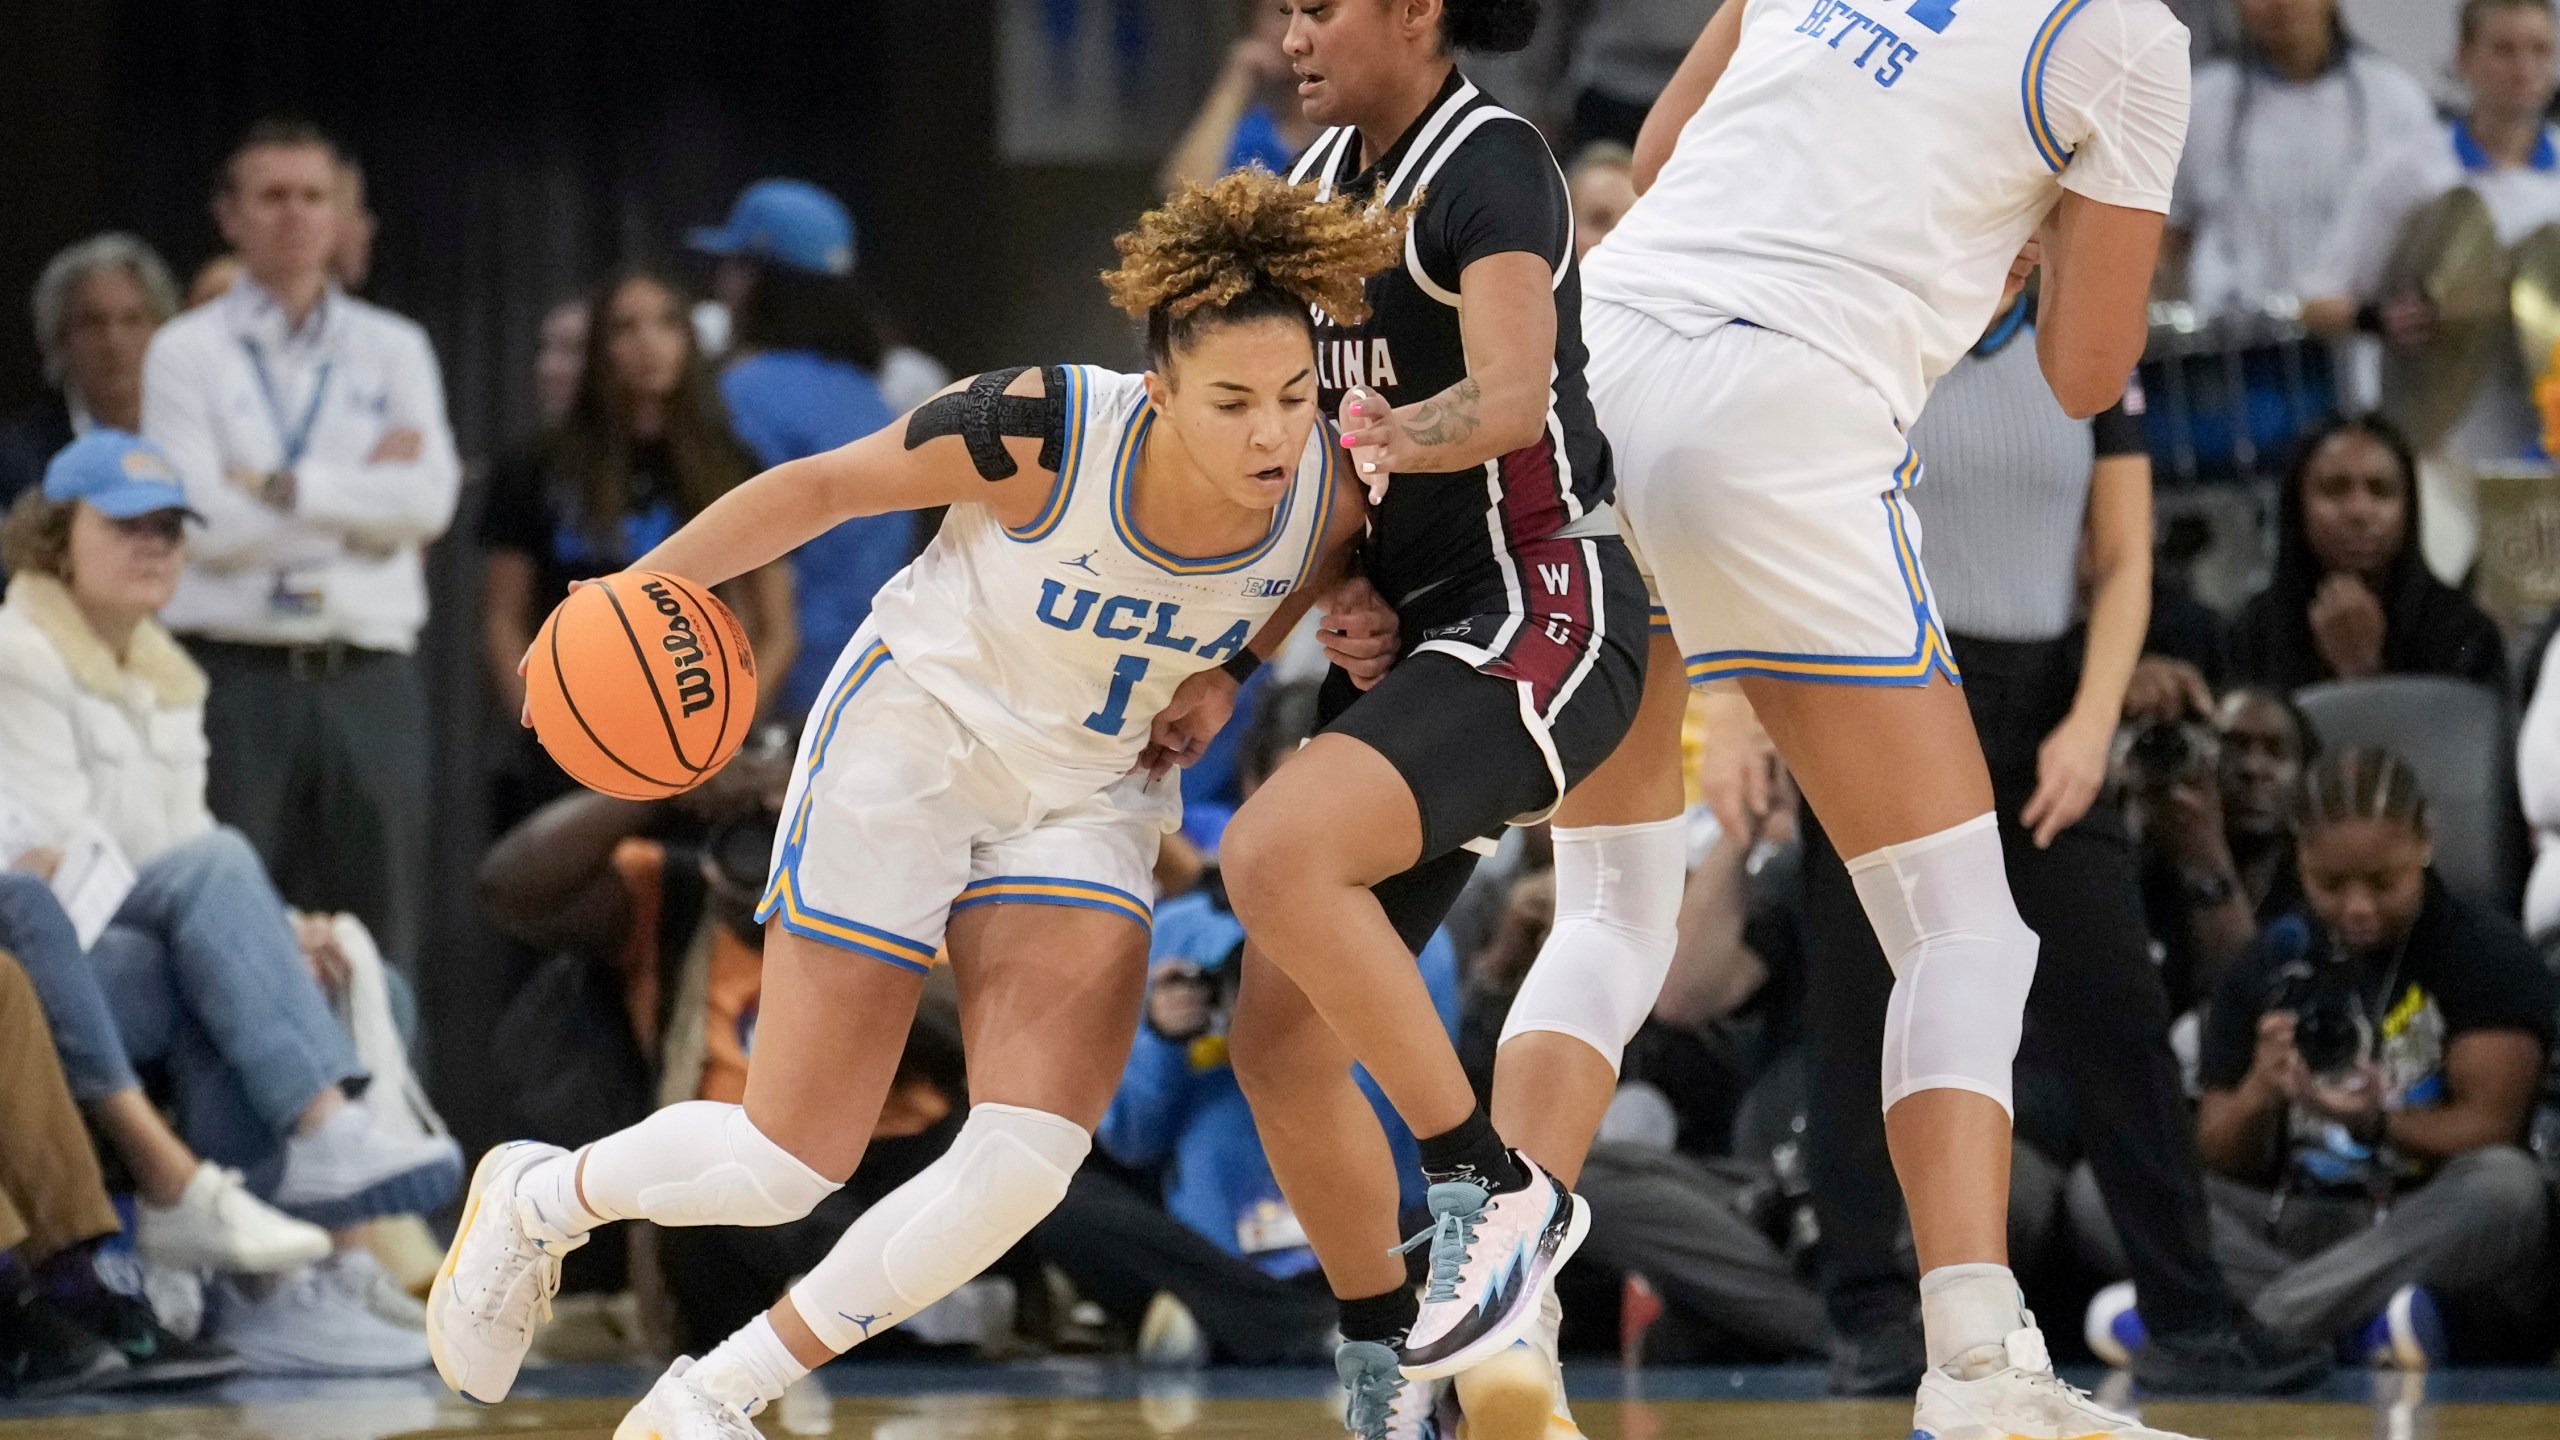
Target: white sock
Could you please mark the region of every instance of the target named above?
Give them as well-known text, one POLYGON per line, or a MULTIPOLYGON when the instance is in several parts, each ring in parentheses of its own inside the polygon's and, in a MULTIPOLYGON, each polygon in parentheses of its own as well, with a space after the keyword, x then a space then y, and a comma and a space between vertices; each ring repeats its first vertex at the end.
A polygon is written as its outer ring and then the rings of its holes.
MULTIPOLYGON (((2012 1271, 2003 1264, 1973 1263, 1938 1267, 1921 1278, 1920 1287, 1927 1358, 1931 1368, 1945 1366, 1977 1348, 2002 1346, 2012 1333, 2027 1326, 2021 1295, 2012 1271)), ((1980 1378, 1970 1373, 1959 1378, 1980 1378)))
POLYGON ((585 1234, 608 1222, 606 1218, 596 1214, 578 1198, 577 1175, 584 1153, 583 1149, 542 1161, 527 1172, 519 1184, 519 1193, 530 1199, 544 1222, 570 1235, 585 1234))
POLYGON ((698 1390, 749 1417, 769 1403, 778 1401, 790 1385, 811 1372, 794 1358, 771 1325, 769 1315, 761 1313, 697 1362, 686 1377, 698 1390))

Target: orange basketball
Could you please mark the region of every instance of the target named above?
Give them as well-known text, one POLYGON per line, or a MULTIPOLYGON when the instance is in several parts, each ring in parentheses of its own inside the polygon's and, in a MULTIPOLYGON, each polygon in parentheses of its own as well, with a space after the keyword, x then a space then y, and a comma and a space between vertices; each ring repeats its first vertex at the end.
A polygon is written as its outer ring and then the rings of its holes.
POLYGON ((526 666, 528 709, 542 745, 567 773, 590 789, 626 799, 660 799, 688 790, 722 767, 738 749, 753 723, 758 696, 755 662, 743 628, 730 610, 706 589, 674 576, 628 571, 591 582, 573 591, 543 624, 534 641, 526 666))

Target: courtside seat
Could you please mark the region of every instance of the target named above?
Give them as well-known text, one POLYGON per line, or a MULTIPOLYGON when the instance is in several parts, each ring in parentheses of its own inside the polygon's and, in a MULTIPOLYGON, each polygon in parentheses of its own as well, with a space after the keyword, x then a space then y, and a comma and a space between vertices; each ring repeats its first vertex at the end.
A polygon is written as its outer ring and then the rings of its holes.
POLYGON ((2515 721, 2504 695, 2467 681, 2431 676, 2385 676, 2306 687, 2295 696, 2326 749, 2376 745, 2394 751, 2415 770, 2425 788, 2434 832, 2435 869, 2451 888, 2504 914, 2517 912, 2528 858, 2514 765, 2515 721))

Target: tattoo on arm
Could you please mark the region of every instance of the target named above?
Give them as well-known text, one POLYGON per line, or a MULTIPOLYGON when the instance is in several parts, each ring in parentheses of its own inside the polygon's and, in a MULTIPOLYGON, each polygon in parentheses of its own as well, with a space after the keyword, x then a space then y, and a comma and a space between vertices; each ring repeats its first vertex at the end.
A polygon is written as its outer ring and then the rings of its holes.
POLYGON ((1482 396, 1481 385, 1472 377, 1467 377, 1446 391, 1419 404, 1410 417, 1398 421, 1406 439, 1417 446, 1433 447, 1461 443, 1474 435, 1483 422, 1479 411, 1482 396))

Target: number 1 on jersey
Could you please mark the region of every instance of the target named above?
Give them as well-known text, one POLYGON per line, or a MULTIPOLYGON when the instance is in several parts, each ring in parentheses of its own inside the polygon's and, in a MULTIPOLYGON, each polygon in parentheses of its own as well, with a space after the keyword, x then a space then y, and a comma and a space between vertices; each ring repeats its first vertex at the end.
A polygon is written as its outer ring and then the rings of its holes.
POLYGON ((1115 662, 1103 707, 1083 721, 1084 726, 1106 736, 1117 736, 1125 724, 1128 706, 1136 686, 1144 680, 1150 668, 1150 658, 1136 655, 1124 655, 1115 662))
POLYGON ((1906 10, 1914 20, 1935 33, 1943 34, 1956 18, 1956 7, 1960 0, 1910 0, 1906 10))

